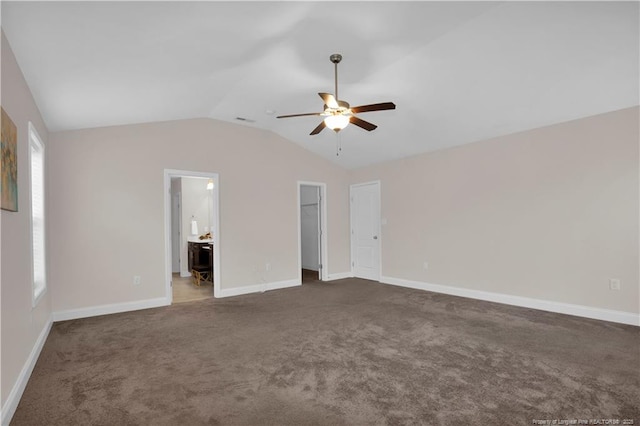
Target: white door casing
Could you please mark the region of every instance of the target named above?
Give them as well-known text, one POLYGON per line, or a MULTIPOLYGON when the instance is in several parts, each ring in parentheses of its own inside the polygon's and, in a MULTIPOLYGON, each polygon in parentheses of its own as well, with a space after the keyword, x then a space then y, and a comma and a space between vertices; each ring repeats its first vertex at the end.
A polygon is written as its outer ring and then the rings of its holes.
POLYGON ((166 278, 165 295, 168 304, 172 304, 172 243, 171 220, 172 203, 171 190, 171 178, 184 177, 192 177, 207 178, 212 180, 214 185, 211 197, 213 221, 211 225, 211 231, 213 235, 214 256, 213 263, 213 273, 214 277, 213 294, 214 297, 220 297, 221 285, 221 278, 220 255, 221 250, 220 227, 219 188, 219 177, 217 173, 200 172, 171 169, 164 169, 164 191, 165 195, 164 199, 165 255, 165 274, 166 278))
POLYGON ((320 204, 319 187, 315 186, 302 185, 300 194, 301 202, 300 208, 301 222, 301 230, 302 268, 315 271, 319 271, 320 259, 320 234, 320 225, 319 208, 320 204))
POLYGON ((180 273, 180 241, 181 233, 180 229, 181 225, 180 216, 181 218, 180 201, 180 192, 172 194, 171 226, 172 262, 172 273, 180 273))
POLYGON ((353 276, 378 281, 380 280, 380 233, 380 181, 351 185, 350 189, 351 223, 351 249, 352 271, 353 276))
POLYGON ((298 280, 302 283, 302 243, 301 220, 301 186, 314 186, 318 188, 318 229, 319 237, 318 241, 319 267, 319 280, 324 281, 329 280, 328 273, 328 253, 327 236, 328 230, 326 196, 327 192, 326 183, 306 181, 297 181, 297 187, 296 208, 298 216, 298 269, 299 273, 298 280))
POLYGON ((322 224, 324 220, 321 207, 323 202, 321 192, 321 187, 317 187, 317 201, 318 205, 317 214, 317 243, 319 272, 318 277, 319 280, 323 280, 323 266, 322 249, 323 251, 322 242, 322 224))

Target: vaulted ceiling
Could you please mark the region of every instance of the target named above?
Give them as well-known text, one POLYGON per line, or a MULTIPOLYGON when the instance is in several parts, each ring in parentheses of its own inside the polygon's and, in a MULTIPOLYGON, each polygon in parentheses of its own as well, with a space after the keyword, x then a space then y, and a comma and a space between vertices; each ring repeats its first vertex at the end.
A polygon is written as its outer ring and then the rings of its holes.
POLYGON ((50 131, 200 117, 207 117, 270 130, 344 167, 353 168, 633 106, 639 104, 639 2, 171 2, 2 2, 2 26, 50 131), (334 92, 332 53, 341 53, 344 58, 339 66, 339 97, 355 105, 393 100, 398 109, 360 115, 380 127, 370 133, 351 125, 338 134, 326 129, 315 137, 308 134, 321 121, 317 116, 276 120, 275 115, 323 110, 317 92, 334 92), (339 157, 335 155, 338 136, 343 147, 339 157))

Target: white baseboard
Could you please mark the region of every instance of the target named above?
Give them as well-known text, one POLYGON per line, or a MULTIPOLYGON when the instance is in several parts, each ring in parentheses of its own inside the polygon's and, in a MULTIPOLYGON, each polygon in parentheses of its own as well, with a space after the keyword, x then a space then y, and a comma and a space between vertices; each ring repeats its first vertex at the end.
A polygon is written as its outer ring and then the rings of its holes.
POLYGON ((51 329, 53 320, 50 318, 38 337, 13 387, 10 392, 4 405, 1 411, 1 424, 5 426, 9 425, 32 373, 38 358, 51 329))
POLYGON ((170 302, 167 298, 163 297, 161 298, 151 299, 113 304, 96 306, 92 307, 59 311, 53 313, 53 321, 60 321, 91 317, 96 316, 152 308, 170 305, 170 302))
POLYGON ((267 283, 225 289, 221 289, 217 297, 220 298, 236 296, 245 294, 262 292, 267 291, 299 286, 302 285, 298 279, 292 279, 294 280, 289 280, 267 283))
POLYGON ((354 276, 352 272, 348 272, 336 273, 332 273, 328 274, 328 278, 327 281, 339 280, 340 279, 351 278, 354 276))
POLYGON ((613 322, 631 325, 640 326, 640 315, 628 312, 611 310, 580 305, 569 304, 565 303, 510 295, 462 288, 427 283, 384 276, 380 278, 380 282, 393 285, 475 299, 529 308, 570 315, 613 322))

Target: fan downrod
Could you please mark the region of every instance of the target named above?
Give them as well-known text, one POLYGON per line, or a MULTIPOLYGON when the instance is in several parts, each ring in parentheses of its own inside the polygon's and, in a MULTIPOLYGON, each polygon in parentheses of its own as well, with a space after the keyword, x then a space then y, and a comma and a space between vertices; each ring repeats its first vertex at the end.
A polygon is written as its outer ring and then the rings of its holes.
POLYGON ((337 53, 330 55, 330 61, 334 64, 334 74, 335 90, 334 95, 336 100, 338 100, 339 99, 338 94, 338 64, 342 59, 342 55, 337 53))

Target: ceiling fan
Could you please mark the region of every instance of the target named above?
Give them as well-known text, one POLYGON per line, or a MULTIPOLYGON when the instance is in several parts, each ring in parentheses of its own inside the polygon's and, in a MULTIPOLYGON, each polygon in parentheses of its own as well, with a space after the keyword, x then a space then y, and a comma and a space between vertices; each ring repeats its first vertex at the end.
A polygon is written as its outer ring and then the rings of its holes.
POLYGON ((339 100, 338 95, 338 75, 337 68, 342 58, 342 54, 331 54, 330 59, 334 65, 335 73, 335 94, 323 93, 318 93, 324 102, 324 112, 285 115, 277 116, 277 118, 285 118, 307 116, 325 116, 324 120, 309 134, 314 135, 320 133, 326 126, 338 133, 350 123, 370 132, 378 127, 376 125, 359 118, 355 114, 367 112, 395 109, 395 104, 391 102, 386 102, 352 107, 345 101, 339 100))

